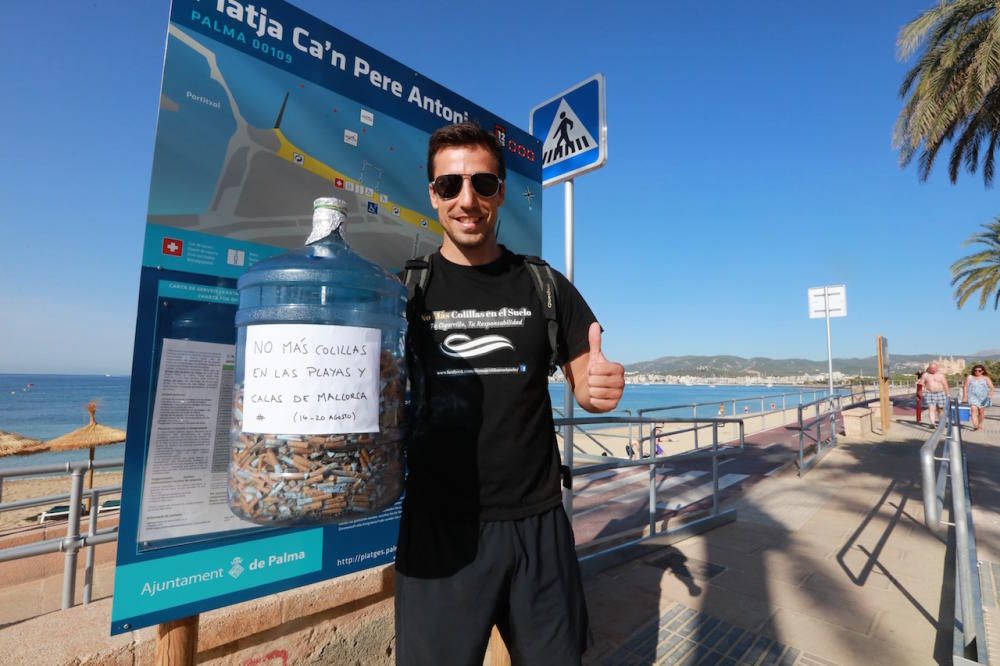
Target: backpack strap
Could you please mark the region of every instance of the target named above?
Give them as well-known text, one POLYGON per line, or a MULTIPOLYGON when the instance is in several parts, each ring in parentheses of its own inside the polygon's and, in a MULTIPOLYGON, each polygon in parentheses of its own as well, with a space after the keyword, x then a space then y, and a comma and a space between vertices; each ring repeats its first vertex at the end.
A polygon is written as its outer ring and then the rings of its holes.
POLYGON ((408 323, 405 346, 408 370, 410 423, 415 424, 423 419, 429 407, 429 400, 422 366, 419 360, 420 343, 418 338, 422 329, 419 325, 418 318, 424 309, 426 289, 431 274, 431 254, 407 260, 401 278, 407 289, 406 319, 408 323))
POLYGON ((537 295, 542 305, 544 315, 547 322, 548 343, 550 348, 549 373, 552 376, 558 367, 558 342, 559 324, 557 314, 557 303, 555 281, 551 268, 545 261, 537 257, 525 255, 524 260, 534 283, 537 295))
POLYGON ((432 255, 427 255, 417 258, 412 258, 406 261, 404 269, 403 281, 408 290, 408 300, 412 301, 416 295, 422 300, 430 277, 431 267, 430 259, 432 255))

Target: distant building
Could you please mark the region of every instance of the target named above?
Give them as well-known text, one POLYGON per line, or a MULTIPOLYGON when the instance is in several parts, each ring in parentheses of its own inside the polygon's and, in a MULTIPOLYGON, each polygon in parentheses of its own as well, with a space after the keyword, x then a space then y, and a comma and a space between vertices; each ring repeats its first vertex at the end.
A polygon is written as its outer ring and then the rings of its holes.
POLYGON ((952 356, 947 359, 940 357, 932 361, 938 365, 940 371, 945 374, 959 374, 964 373, 966 366, 966 359, 956 359, 952 356))

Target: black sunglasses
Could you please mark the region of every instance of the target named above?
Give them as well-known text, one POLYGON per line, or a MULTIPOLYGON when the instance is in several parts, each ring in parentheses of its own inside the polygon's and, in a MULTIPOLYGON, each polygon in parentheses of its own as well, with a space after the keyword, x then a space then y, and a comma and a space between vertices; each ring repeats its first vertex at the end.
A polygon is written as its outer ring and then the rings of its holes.
POLYGON ((464 180, 469 179, 476 194, 485 198, 491 198, 498 194, 503 181, 496 174, 485 172, 470 175, 454 174, 446 174, 438 176, 431 182, 431 186, 438 197, 446 200, 456 198, 461 192, 464 180))

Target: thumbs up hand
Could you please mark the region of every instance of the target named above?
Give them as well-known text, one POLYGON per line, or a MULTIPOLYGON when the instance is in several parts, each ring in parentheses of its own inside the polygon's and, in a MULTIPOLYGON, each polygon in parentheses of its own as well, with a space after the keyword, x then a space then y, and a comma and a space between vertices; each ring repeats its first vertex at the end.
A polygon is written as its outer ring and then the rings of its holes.
POLYGON ((589 406, 581 401, 581 406, 591 412, 605 412, 613 410, 618 404, 622 396, 624 388, 624 368, 622 364, 608 361, 601 350, 601 338, 602 334, 600 325, 594 321, 590 327, 588 334, 590 350, 587 361, 585 381, 589 406))

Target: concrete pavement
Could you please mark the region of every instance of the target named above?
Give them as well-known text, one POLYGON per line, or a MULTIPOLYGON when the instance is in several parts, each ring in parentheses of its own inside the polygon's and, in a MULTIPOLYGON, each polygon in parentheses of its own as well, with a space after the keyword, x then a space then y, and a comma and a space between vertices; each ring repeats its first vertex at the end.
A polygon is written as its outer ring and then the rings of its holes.
MULTIPOLYGON (((915 664, 950 663, 951 631, 936 619, 951 616, 955 593, 945 545, 924 528, 918 451, 932 431, 898 414, 888 435, 845 440, 803 479, 791 467, 733 495, 722 506, 738 510, 738 521, 668 547, 648 547, 640 558, 601 573, 585 582, 596 644, 587 654, 587 664, 915 664)), ((983 432, 964 432, 986 602, 1000 598, 1000 557, 1000 410, 995 409, 983 432)))

